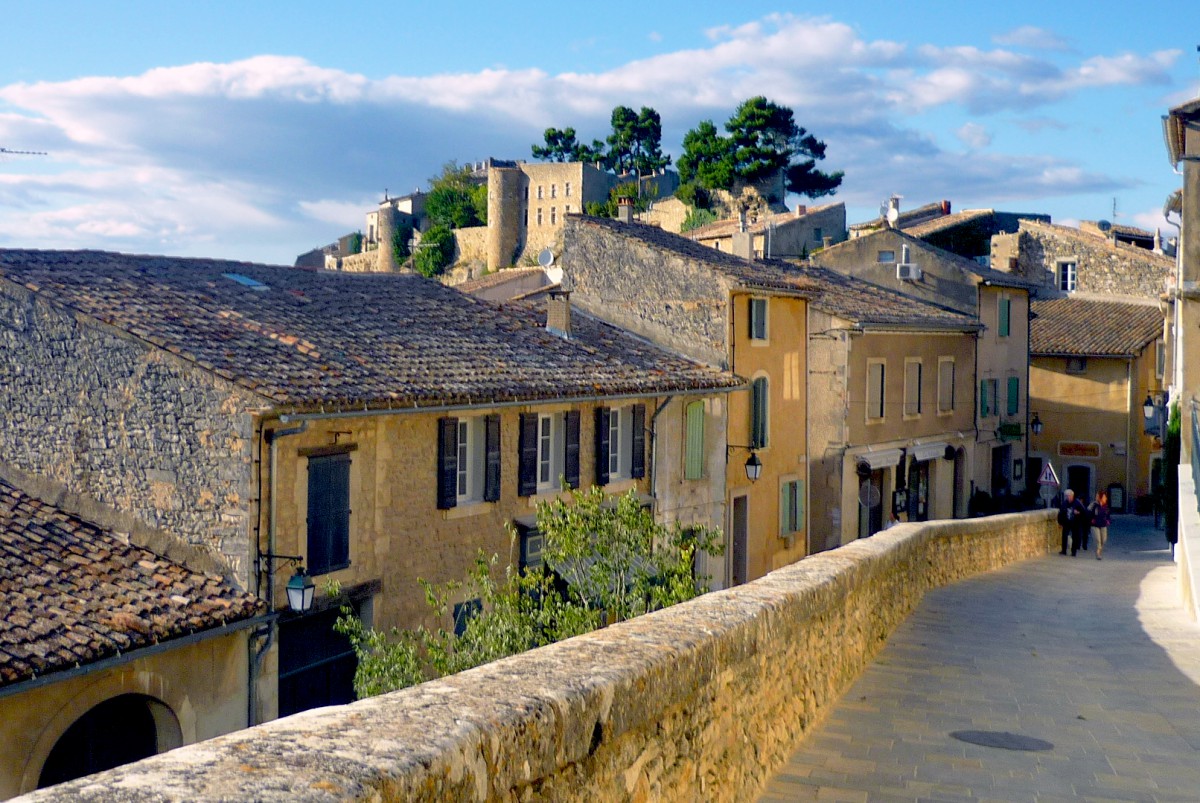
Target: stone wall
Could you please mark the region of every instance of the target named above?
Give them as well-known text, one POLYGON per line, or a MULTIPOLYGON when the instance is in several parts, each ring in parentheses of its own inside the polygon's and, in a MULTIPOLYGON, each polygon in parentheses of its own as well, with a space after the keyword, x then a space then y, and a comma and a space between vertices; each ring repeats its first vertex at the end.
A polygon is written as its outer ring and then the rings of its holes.
POLYGON ((378 263, 379 259, 375 250, 337 257, 327 257, 325 266, 326 270, 361 273, 366 272, 377 272, 379 267, 378 263))
POLYGON ((1077 292, 1156 299, 1164 292, 1164 281, 1174 273, 1175 259, 1134 246, 1083 233, 1074 229, 1022 219, 1017 237, 1015 266, 1011 265, 1012 236, 999 236, 993 248, 992 265, 1001 270, 1011 269, 1015 273, 1050 290, 1057 291, 1056 269, 1059 262, 1069 260, 1077 262, 1077 292))
POLYGON ((1058 548, 1054 513, 1045 511, 977 519, 907 524, 779 570, 757 581, 438 681, 342 707, 314 710, 33 794, 27 801, 188 800, 332 801, 749 800, 858 675, 929 589, 1058 548))
POLYGON ((136 542, 202 571, 220 570, 244 588, 251 587, 250 525, 255 512, 252 461, 255 434, 252 412, 265 401, 161 350, 50 305, 8 282, 0 282, 0 348, 7 356, 0 364, 0 475, 10 477, 32 493, 115 530, 129 532, 136 542))

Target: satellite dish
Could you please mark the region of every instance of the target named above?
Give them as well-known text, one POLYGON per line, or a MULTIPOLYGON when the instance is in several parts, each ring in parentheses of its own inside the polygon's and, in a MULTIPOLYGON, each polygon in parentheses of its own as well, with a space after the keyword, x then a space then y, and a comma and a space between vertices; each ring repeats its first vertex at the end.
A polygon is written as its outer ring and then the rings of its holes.
POLYGON ((878 506, 881 501, 881 497, 880 490, 868 479, 861 482, 858 496, 860 504, 868 510, 878 506))
POLYGON ((1096 224, 1099 231, 1104 232, 1109 232, 1112 228, 1112 223, 1107 220, 1101 219, 1096 224))
POLYGON ((537 259, 540 266, 545 269, 550 268, 554 263, 555 258, 551 249, 547 248, 539 252, 537 259))
POLYGON ((890 204, 887 209, 886 216, 887 221, 894 226, 900 215, 898 208, 895 204, 890 204))

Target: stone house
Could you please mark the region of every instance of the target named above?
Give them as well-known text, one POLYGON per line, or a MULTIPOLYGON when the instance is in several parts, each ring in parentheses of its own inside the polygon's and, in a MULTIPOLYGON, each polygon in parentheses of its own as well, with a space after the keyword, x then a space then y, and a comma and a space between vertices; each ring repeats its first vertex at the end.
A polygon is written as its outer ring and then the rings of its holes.
POLYGON ((0 691, 0 800, 246 727, 255 694, 273 692, 275 677, 251 660, 251 630, 267 625, 262 602, 218 576, 198 572, 133 544, 118 534, 47 504, 0 480, 0 691))
MULTIPOLYGON (((1021 495, 1030 481, 1023 464, 1027 456, 1029 365, 1029 311, 1031 283, 1013 274, 989 269, 975 261, 937 247, 907 231, 883 228, 829 248, 819 255, 820 264, 878 286, 974 317, 981 327, 976 337, 976 378, 979 382, 975 418, 976 445, 967 471, 972 493, 978 491, 994 496, 1021 495)), ((964 510, 955 505, 955 515, 963 515, 964 510)))
POLYGON ((1093 296, 1159 299, 1175 269, 1175 258, 1120 241, 1099 231, 1093 232, 1031 220, 1021 220, 1018 232, 993 238, 991 263, 994 268, 1019 276, 1035 284, 1041 297, 1079 293, 1093 296))
POLYGON ((720 413, 726 421, 724 515, 727 538, 726 575, 730 584, 740 584, 808 555, 808 462, 805 426, 809 407, 806 384, 807 284, 784 262, 758 265, 649 225, 572 215, 563 229, 563 286, 571 291, 573 304, 665 348, 748 379, 752 392, 732 395, 720 413))
MULTIPOLYGON (((536 560, 536 533, 525 529, 515 544, 505 526, 527 523, 539 500, 555 497, 560 476, 569 483, 642 494, 661 519, 709 524, 723 520, 725 395, 743 382, 581 316, 569 317, 562 295, 552 330, 544 312, 496 306, 410 274, 356 275, 218 261, 81 252, 0 251, 0 340, 9 358, 0 363, 0 393, 9 412, 0 426, 4 476, 35 478, 63 505, 192 567, 202 566, 267 600, 282 600, 286 575, 270 556, 295 557, 319 582, 338 581, 362 617, 383 628, 432 623, 417 578, 437 583, 462 579, 479 550, 518 562, 536 560)), ((354 658, 330 629, 336 610, 321 592, 307 616, 281 615, 277 632, 281 713, 347 699, 354 658)), ((273 701, 262 700, 255 719, 274 717, 273 701)))
POLYGON ((690 230, 684 234, 690 239, 718 250, 732 252, 734 234, 744 230, 753 237, 752 247, 756 258, 794 259, 804 257, 831 244, 842 242, 846 237, 846 216, 844 203, 839 202, 815 207, 800 205, 794 211, 766 214, 745 222, 738 218, 719 221, 690 230))
POLYGON ((1036 300, 1032 306, 1031 338, 1030 405, 1044 428, 1040 435, 1031 435, 1028 473, 1035 478, 1049 460, 1064 487, 1072 487, 1078 496, 1090 501, 1098 490, 1117 485, 1122 489, 1111 497, 1113 509, 1133 511, 1134 500, 1151 492, 1161 474, 1161 442, 1146 432, 1142 407, 1146 397, 1158 398, 1165 388, 1162 314, 1156 304, 1070 298, 1036 300))
MULTIPOLYGON (((1200 349, 1193 339, 1200 326, 1200 204, 1200 97, 1171 109, 1163 119, 1164 138, 1171 164, 1181 170, 1183 175, 1182 188, 1169 202, 1180 219, 1180 243, 1177 254, 1177 268, 1168 287, 1169 310, 1168 314, 1169 332, 1173 333, 1171 348, 1171 373, 1172 399, 1180 402, 1183 432, 1188 433, 1196 425, 1194 408, 1186 401, 1200 396, 1200 349)), ((1182 440, 1184 461, 1193 460, 1191 439, 1185 434, 1182 440)))
POLYGON ((899 213, 899 198, 893 198, 891 202, 897 208, 897 219, 894 226, 889 226, 885 217, 850 226, 851 239, 889 228, 897 228, 938 248, 978 262, 986 267, 990 264, 991 240, 994 235, 1017 232, 1020 219, 1029 219, 1050 223, 1050 216, 1041 214, 1004 212, 989 208, 951 211, 951 202, 946 200, 899 213))

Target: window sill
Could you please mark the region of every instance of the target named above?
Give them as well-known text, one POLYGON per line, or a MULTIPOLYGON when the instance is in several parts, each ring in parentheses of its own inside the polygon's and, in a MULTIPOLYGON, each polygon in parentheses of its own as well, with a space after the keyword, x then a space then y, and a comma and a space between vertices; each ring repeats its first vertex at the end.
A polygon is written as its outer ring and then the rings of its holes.
POLYGON ((942 418, 949 417, 953 416, 955 411, 953 410, 947 410, 943 411, 938 411, 937 416, 942 418))
POLYGON ((443 515, 443 520, 453 520, 471 517, 487 513, 494 507, 495 503, 482 501, 469 501, 471 502, 459 503, 454 507, 442 511, 443 515))
POLYGON ((884 424, 887 419, 885 418, 869 418, 865 420, 865 424, 868 426, 884 424))
POLYGON ((917 413, 915 414, 906 414, 902 415, 902 421, 916 421, 922 418, 922 413, 917 413))
POLYGON ((351 565, 350 561, 345 563, 324 567, 319 569, 307 568, 306 572, 309 576, 314 577, 329 574, 349 568, 351 565))
POLYGON ((565 490, 561 491, 548 489, 540 489, 534 494, 527 497, 529 507, 534 508, 541 502, 565 501, 571 498, 570 490, 565 490))
POLYGON ((751 338, 753 339, 749 339, 749 346, 757 348, 766 348, 770 346, 770 342, 769 339, 755 339, 751 338))
POLYGON ((629 491, 637 488, 638 481, 633 479, 616 478, 612 480, 606 485, 603 488, 606 494, 623 494, 629 491))

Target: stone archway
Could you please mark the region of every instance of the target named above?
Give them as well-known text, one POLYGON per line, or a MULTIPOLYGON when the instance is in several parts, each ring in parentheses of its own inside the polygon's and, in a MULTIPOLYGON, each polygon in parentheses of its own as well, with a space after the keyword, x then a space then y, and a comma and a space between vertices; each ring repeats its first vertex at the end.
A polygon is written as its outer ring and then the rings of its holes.
POLYGON ((154 698, 138 694, 122 694, 99 703, 81 716, 60 736, 43 764, 38 782, 39 789, 145 758, 179 745, 182 741, 181 729, 177 718, 167 706, 154 698))

